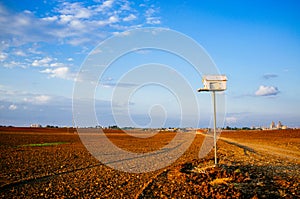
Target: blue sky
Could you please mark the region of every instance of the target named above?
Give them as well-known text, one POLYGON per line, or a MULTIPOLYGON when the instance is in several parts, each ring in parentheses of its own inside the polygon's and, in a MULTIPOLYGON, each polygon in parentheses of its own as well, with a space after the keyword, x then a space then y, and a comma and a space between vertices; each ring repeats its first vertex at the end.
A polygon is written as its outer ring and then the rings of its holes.
MULTIPOLYGON (((300 59, 300 3, 296 1, 181 1, 152 1, 148 0, 134 1, 121 0, 69 1, 12 1, 0 1, 0 125, 28 126, 32 123, 39 123, 43 125, 72 125, 72 97, 74 80, 82 64, 88 55, 101 41, 130 29, 146 27, 163 27, 178 31, 192 38, 204 48, 215 62, 221 73, 228 76, 225 126, 267 126, 273 121, 280 121, 287 126, 300 127, 300 113, 299 109, 300 95, 300 73, 299 69, 300 59)), ((95 93, 97 113, 100 125, 114 125, 114 119, 110 109, 113 86, 122 75, 138 64, 145 64, 155 61, 170 65, 186 78, 195 91, 202 86, 201 80, 186 63, 169 54, 161 52, 146 51, 131 54, 115 63, 101 78, 102 86, 98 87, 95 93)), ((148 108, 158 104, 164 107, 164 111, 158 107, 153 109, 153 119, 158 120, 167 114, 165 126, 177 126, 180 112, 176 98, 162 87, 151 85, 137 91, 131 100, 131 109, 132 117, 139 126, 149 124, 148 108)), ((200 126, 205 127, 210 122, 211 114, 210 95, 196 93, 201 112, 200 126)))

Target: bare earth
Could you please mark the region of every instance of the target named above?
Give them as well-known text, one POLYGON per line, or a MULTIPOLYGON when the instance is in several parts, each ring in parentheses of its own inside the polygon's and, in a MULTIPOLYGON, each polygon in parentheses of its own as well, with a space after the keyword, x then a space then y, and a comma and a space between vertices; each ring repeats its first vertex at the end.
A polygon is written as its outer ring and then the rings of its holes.
MULTIPOLYGON (((184 155, 171 165, 155 172, 136 174, 121 172, 107 167, 91 156, 82 144, 74 129, 18 128, 0 128, 0 148, 1 152, 0 167, 0 198, 7 198, 137 198, 300 198, 300 130, 248 131, 228 131, 222 133, 218 143, 218 166, 214 166, 213 151, 201 160, 198 155, 205 134, 198 134, 189 149, 184 155), (55 143, 54 144, 32 145, 29 144, 55 143)), ((156 150, 167 145, 176 134, 163 132, 149 138, 144 138, 131 137, 117 130, 106 130, 106 135, 117 145, 128 151, 143 153, 156 150)))

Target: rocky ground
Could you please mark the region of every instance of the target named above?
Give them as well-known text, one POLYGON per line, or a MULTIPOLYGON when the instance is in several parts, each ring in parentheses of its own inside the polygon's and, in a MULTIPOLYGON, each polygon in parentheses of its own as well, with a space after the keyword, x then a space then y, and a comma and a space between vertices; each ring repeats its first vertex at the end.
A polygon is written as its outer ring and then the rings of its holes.
MULTIPOLYGON (((154 172, 137 174, 121 172, 110 168, 102 164, 93 157, 89 153, 81 143, 77 134, 71 129, 0 128, 0 198, 7 198, 136 198, 300 198, 300 154, 300 130, 274 131, 243 131, 223 132, 221 137, 218 141, 218 166, 214 166, 214 157, 212 152, 202 159, 198 159, 198 153, 205 135, 197 135, 189 150, 173 164, 163 169, 154 172), (51 145, 31 145, 42 143, 58 143, 51 145)), ((117 145, 127 150, 140 153, 157 150, 172 140, 175 133, 164 133, 158 134, 151 138, 141 139, 126 136, 117 131, 106 131, 109 138, 117 145)))

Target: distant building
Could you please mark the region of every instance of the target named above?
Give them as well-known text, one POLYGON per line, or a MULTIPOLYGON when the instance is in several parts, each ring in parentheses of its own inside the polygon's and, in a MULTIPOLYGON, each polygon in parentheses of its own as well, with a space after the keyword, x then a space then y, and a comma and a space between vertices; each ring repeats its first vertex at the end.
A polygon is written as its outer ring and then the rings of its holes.
POLYGON ((273 120, 270 125, 270 129, 276 129, 275 122, 273 120))
POLYGON ((285 125, 283 125, 281 129, 287 129, 289 128, 285 125))
POLYGON ((276 126, 275 123, 272 121, 270 125, 270 128, 268 128, 272 130, 281 129, 287 129, 289 128, 285 125, 282 125, 281 121, 278 122, 276 126))
POLYGON ((30 127, 34 128, 38 128, 43 127, 39 124, 31 124, 30 127))
POLYGON ((177 128, 169 128, 164 131, 166 131, 175 132, 179 129, 177 128))
POLYGON ((283 125, 282 125, 280 121, 279 121, 277 125, 277 129, 281 129, 283 125))

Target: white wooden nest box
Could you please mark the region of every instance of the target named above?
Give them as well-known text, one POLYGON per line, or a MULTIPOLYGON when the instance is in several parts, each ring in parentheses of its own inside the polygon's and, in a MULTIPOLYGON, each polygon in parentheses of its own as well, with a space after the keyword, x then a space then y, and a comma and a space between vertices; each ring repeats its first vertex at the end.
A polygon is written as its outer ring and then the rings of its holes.
POLYGON ((227 86, 226 87, 227 77, 224 75, 204 75, 202 78, 202 83, 203 81, 204 88, 202 88, 198 89, 198 92, 205 91, 222 91, 226 90, 227 86))

